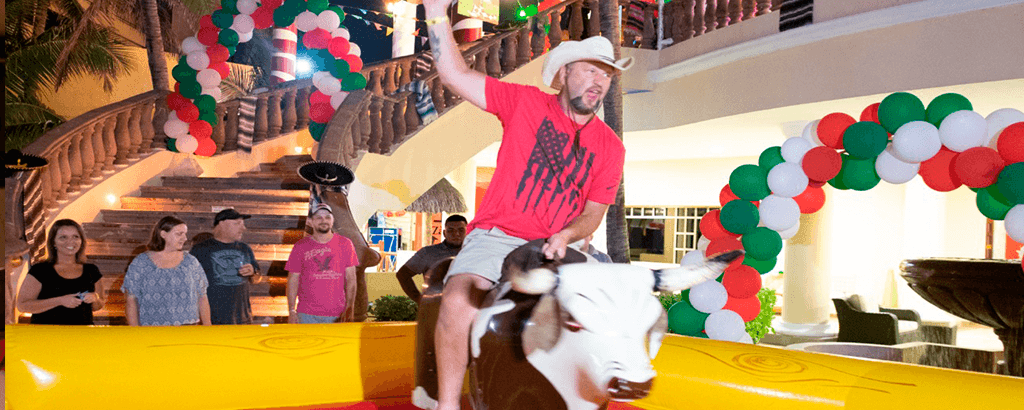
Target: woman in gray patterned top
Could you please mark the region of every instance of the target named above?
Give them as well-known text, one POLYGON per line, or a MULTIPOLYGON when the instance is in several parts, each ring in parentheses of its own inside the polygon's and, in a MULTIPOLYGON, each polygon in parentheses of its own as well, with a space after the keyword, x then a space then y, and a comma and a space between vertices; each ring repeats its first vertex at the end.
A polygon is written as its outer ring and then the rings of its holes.
POLYGON ((210 309, 206 292, 208 281, 201 265, 195 257, 182 250, 187 238, 187 227, 183 221, 172 216, 165 216, 154 226, 146 252, 139 255, 129 265, 122 287, 126 297, 125 315, 130 326, 159 326, 199 324, 210 325, 210 309))

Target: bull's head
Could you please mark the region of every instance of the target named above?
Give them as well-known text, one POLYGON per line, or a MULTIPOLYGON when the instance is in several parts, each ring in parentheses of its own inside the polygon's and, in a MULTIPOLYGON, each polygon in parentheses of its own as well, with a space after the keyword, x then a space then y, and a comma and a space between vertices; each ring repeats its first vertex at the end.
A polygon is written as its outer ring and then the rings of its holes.
MULTIPOLYGON (((602 403, 608 400, 629 401, 645 397, 650 390, 655 373, 650 361, 656 356, 667 327, 667 316, 653 291, 680 291, 717 277, 731 261, 742 255, 742 251, 733 251, 710 258, 701 265, 658 270, 623 264, 569 264, 558 267, 557 271, 544 267, 519 272, 510 278, 512 288, 521 293, 542 295, 523 333, 523 348, 527 359, 550 380, 568 401, 581 400, 591 403, 602 403)), ((579 407, 570 403, 569 408, 587 408, 583 402, 579 407)))

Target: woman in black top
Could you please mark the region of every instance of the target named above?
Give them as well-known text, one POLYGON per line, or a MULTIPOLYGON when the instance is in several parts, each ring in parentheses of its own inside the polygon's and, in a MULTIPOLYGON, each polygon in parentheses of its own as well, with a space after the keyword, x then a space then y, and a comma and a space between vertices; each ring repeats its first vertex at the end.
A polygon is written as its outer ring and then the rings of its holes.
POLYGON ((63 219, 54 223, 48 233, 47 240, 48 259, 31 267, 23 282, 18 298, 17 306, 19 310, 32 314, 30 323, 35 324, 93 325, 93 311, 104 307, 105 292, 100 282, 101 274, 95 265, 84 263, 85 245, 83 228, 75 220, 63 219))

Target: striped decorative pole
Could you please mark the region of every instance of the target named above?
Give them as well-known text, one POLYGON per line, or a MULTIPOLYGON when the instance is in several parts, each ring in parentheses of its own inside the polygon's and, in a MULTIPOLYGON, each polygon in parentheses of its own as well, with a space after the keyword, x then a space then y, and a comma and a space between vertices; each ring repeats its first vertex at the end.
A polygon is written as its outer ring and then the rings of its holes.
POLYGON ((275 28, 274 30, 272 43, 276 49, 272 62, 271 81, 275 84, 293 80, 295 79, 295 68, 297 48, 297 27, 293 24, 284 28, 275 28))

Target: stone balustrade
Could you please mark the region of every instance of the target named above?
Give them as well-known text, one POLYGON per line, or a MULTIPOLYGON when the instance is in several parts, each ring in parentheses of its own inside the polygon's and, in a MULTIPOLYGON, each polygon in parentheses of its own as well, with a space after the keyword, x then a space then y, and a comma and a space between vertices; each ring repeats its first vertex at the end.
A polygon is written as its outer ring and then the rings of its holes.
MULTIPOLYGON (((677 0, 663 5, 664 22, 663 38, 672 40, 673 44, 758 16, 777 10, 781 7, 782 0, 677 0)), ((641 37, 623 38, 623 46, 636 48, 655 49, 657 40, 657 23, 656 16, 659 4, 655 3, 645 3, 642 8, 643 15, 641 37)), ((629 8, 629 1, 621 2, 626 9, 623 14, 623 28, 629 23, 629 14, 636 11, 629 8)))

